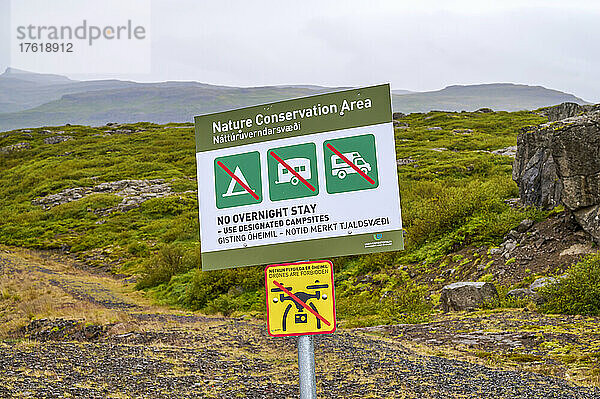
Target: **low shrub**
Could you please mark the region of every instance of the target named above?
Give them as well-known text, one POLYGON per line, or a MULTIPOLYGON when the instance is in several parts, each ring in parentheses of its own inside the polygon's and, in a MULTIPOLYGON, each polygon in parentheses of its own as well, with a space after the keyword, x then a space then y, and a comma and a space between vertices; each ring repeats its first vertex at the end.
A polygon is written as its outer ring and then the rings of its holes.
POLYGON ((548 313, 571 314, 576 314, 594 316, 600 316, 600 254, 596 254, 588 257, 570 267, 565 275, 557 278, 556 282, 541 288, 538 292, 546 301, 541 307, 542 311, 548 313))
POLYGON ((219 312, 224 313, 230 313, 236 310, 247 310, 244 305, 244 301, 234 301, 236 305, 232 307, 227 303, 232 301, 232 297, 260 291, 264 291, 264 273, 262 267, 247 267, 241 268, 210 271, 206 272, 199 270, 195 273, 187 289, 186 296, 183 304, 195 310, 205 309, 211 303, 211 308, 207 310, 213 313, 219 312), (225 298, 217 299, 227 294, 230 298, 225 298))
POLYGON ((143 266, 142 276, 136 284, 136 289, 145 289, 157 286, 161 284, 168 283, 174 275, 184 273, 194 267, 198 267, 200 254, 198 249, 186 252, 179 246, 171 244, 163 244, 156 253, 145 262, 143 266))
POLYGON ((352 279, 346 280, 337 288, 336 299, 336 312, 339 317, 348 321, 348 326, 354 327, 367 325, 401 323, 412 323, 426 320, 432 309, 432 305, 425 297, 427 290, 426 286, 415 283, 405 271, 390 273, 382 273, 374 276, 372 283, 364 284, 358 283, 352 279), (379 288, 375 289, 379 284, 379 288))

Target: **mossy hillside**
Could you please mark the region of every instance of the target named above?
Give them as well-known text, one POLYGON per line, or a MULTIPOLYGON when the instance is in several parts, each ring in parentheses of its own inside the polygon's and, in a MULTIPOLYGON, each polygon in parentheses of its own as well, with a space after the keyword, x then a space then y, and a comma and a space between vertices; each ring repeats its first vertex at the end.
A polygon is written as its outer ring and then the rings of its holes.
MULTIPOLYGON (((191 124, 165 125, 139 123, 117 127, 132 130, 131 134, 109 133, 114 127, 67 126, 56 128, 31 129, 31 134, 14 131, 0 139, 0 147, 22 142, 31 143, 31 149, 0 155, 0 193, 3 203, 0 213, 0 243, 37 248, 67 248, 80 257, 94 261, 94 254, 102 254, 100 261, 111 261, 116 272, 131 274, 145 271, 146 276, 159 269, 160 277, 146 287, 163 301, 197 309, 230 312, 238 310, 263 310, 261 267, 254 267, 203 273, 196 270, 198 239, 197 203, 195 194, 182 192, 196 189, 193 128, 191 124), (116 180, 164 178, 177 194, 168 197, 149 200, 136 209, 100 216, 97 210, 112 207, 120 198, 110 194, 89 197, 47 210, 31 204, 32 199, 73 187, 87 187, 116 180), (160 253, 166 245, 183 252, 186 262, 173 266, 160 253), (69 134, 73 139, 55 145, 44 144, 43 137, 69 134)), ((419 286, 402 270, 405 266, 426 269, 446 254, 470 244, 498 243, 506 232, 526 217, 543 217, 536 212, 512 210, 503 200, 517 195, 517 188, 511 179, 511 158, 492 154, 488 151, 516 144, 518 128, 543 122, 544 118, 530 112, 466 113, 431 112, 427 114, 412 114, 402 119, 409 127, 396 129, 397 157, 415 161, 398 167, 403 219, 407 233, 406 250, 401 252, 333 259, 335 265, 339 315, 352 323, 369 320, 367 324, 410 319, 417 314, 426 314, 431 305, 424 299, 426 287, 419 286)))
POLYGON ((143 130, 130 134, 109 134, 110 127, 93 128, 80 126, 51 127, 52 133, 41 133, 44 129, 32 129, 33 133, 14 132, 0 142, 0 146, 26 141, 31 144, 32 149, 0 155, 0 195, 5 203, 0 209, 0 239, 4 244, 41 248, 69 248, 77 254, 87 250, 111 247, 127 259, 143 258, 149 252, 142 249, 160 242, 185 241, 189 243, 198 239, 196 196, 188 194, 147 201, 139 208, 123 213, 114 213, 105 217, 99 216, 95 210, 111 207, 120 202, 121 198, 110 194, 94 195, 44 211, 41 207, 32 205, 32 199, 75 187, 91 187, 100 183, 126 179, 162 178, 168 180, 174 191, 196 190, 196 183, 187 178, 195 174, 195 161, 193 155, 192 127, 172 128, 149 124, 119 126, 120 129, 143 130), (58 134, 74 138, 55 145, 44 144, 43 139, 58 134))

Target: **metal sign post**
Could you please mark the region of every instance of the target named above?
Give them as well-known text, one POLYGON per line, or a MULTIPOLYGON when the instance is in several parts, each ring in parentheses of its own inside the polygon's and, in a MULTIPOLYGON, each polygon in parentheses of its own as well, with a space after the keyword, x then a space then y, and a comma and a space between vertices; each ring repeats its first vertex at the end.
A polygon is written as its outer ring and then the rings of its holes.
POLYGON ((298 347, 298 359, 299 375, 300 395, 300 399, 316 399, 316 381, 315 372, 314 349, 314 339, 312 335, 303 335, 298 337, 297 343, 298 347))

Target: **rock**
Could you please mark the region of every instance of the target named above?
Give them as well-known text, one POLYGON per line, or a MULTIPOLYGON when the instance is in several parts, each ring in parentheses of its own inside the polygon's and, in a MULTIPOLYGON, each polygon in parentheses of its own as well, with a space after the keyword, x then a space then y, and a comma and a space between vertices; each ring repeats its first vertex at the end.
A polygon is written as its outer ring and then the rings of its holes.
POLYGON ((444 147, 441 147, 437 148, 433 148, 429 149, 432 151, 439 152, 447 151, 448 149, 444 147))
POLYGON ((564 250, 560 253, 560 256, 568 256, 583 255, 590 254, 594 252, 595 252, 592 243, 587 242, 589 243, 581 244, 575 244, 568 248, 564 250))
POLYGON ((504 244, 505 251, 509 253, 513 251, 517 246, 516 242, 512 241, 509 241, 504 244))
POLYGON ((490 108, 489 108, 483 107, 485 108, 481 108, 475 111, 477 113, 493 113, 494 111, 490 108))
POLYGON ((403 122, 401 122, 394 120, 393 122, 393 126, 396 127, 407 128, 409 127, 407 123, 403 122))
POLYGON ((508 241, 512 240, 513 241, 518 241, 520 238, 520 233, 516 230, 510 230, 505 239, 508 241))
POLYGON ((538 112, 542 115, 547 117, 549 122, 551 122, 573 117, 586 113, 592 112, 600 110, 600 104, 592 105, 580 105, 576 103, 566 102, 561 104, 554 106, 543 108, 538 112))
POLYGON ((410 157, 408 158, 403 158, 397 159, 397 162, 396 162, 398 166, 402 166, 412 164, 416 162, 416 160, 415 160, 410 157))
POLYGON ((105 326, 89 324, 79 320, 69 320, 58 318, 53 320, 47 319, 41 319, 33 320, 27 325, 18 329, 21 335, 30 339, 42 342, 51 341, 95 341, 105 336, 106 330, 113 325, 109 324, 105 326))
POLYGON ((520 202, 520 198, 516 197, 518 198, 511 198, 503 200, 503 202, 509 206, 514 209, 517 209, 522 207, 520 202))
POLYGON ((479 308, 485 304, 492 302, 498 299, 498 293, 494 285, 488 282, 456 282, 443 287, 440 299, 443 312, 452 311, 456 311, 473 310, 479 308))
POLYGON ((395 120, 400 119, 406 117, 406 114, 405 114, 401 112, 394 112, 393 115, 393 119, 395 120))
POLYGON ((526 130, 522 130, 517 139, 517 152, 513 166, 513 171, 512 175, 513 179, 518 185, 521 202, 526 206, 535 206, 542 209, 548 210, 552 209, 560 204, 560 196, 562 185, 558 178, 556 169, 550 148, 550 134, 545 132, 535 135, 526 130))
POLYGON ((96 210, 95 213, 102 216, 115 211, 125 212, 140 206, 144 202, 153 198, 159 198, 173 195, 171 188, 163 179, 154 179, 150 180, 123 180, 98 184, 94 187, 81 187, 66 189, 61 192, 32 200, 32 204, 40 206, 47 210, 62 204, 78 200, 92 194, 105 193, 114 194, 123 198, 122 202, 115 207, 102 210, 96 210))
POLYGON ((537 279, 528 287, 531 291, 535 292, 541 288, 544 287, 549 284, 552 284, 558 281, 556 278, 552 277, 542 277, 537 279))
POLYGON ((517 150, 517 146, 510 146, 508 147, 495 150, 490 153, 497 155, 506 156, 514 158, 516 155, 517 150))
MULTIPOLYGON (((555 122, 523 129, 517 138, 518 148, 513 168, 513 179, 517 182, 522 203, 546 209, 550 209, 562 203, 573 216, 578 224, 600 244, 600 110, 555 122)), ((594 106, 600 109, 600 105, 594 106)))
POLYGON ((28 149, 32 148, 31 147, 30 143, 26 142, 20 142, 22 143, 18 143, 11 145, 3 147, 0 147, 0 153, 7 153, 24 150, 28 149))
POLYGON ((534 221, 530 219, 524 219, 519 225, 516 230, 520 233, 523 233, 530 229, 534 224, 534 221))
POLYGON ((442 128, 440 127, 427 127, 428 132, 429 131, 433 131, 442 130, 442 128))
POLYGON ((577 210, 573 212, 573 214, 578 223, 585 231, 591 235, 598 244, 600 244, 600 205, 596 205, 577 210))
POLYGON ((72 139, 72 136, 51 136, 53 137, 48 137, 43 140, 45 144, 57 144, 72 139))
POLYGON ((537 295, 535 292, 527 288, 520 288, 518 289, 514 289, 507 292, 506 296, 510 298, 520 299, 525 298, 532 298, 537 295))
POLYGON ((490 255, 499 255, 503 253, 503 249, 499 247, 495 247, 488 250, 490 251, 490 255))
POLYGON ((468 135, 474 132, 473 131, 472 129, 455 129, 451 132, 464 135, 468 135))

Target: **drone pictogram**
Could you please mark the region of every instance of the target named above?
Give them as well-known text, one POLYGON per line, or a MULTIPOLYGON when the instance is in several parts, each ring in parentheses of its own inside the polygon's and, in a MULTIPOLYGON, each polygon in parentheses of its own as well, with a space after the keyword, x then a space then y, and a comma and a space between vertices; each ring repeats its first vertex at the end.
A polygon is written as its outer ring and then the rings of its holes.
POLYGON ((306 286, 307 291, 315 290, 311 293, 302 291, 300 292, 292 293, 292 287, 284 287, 276 282, 277 288, 272 288, 271 292, 276 293, 280 293, 279 298, 274 298, 273 301, 278 301, 282 303, 286 301, 293 302, 288 304, 283 314, 282 323, 282 327, 283 331, 287 331, 287 318, 294 304, 296 307, 296 312, 294 315, 294 324, 308 323, 308 313, 304 312, 305 309, 310 311, 310 308, 317 319, 317 329, 320 329, 323 320, 327 326, 331 324, 320 315, 316 306, 312 300, 327 300, 327 293, 321 294, 321 290, 329 288, 329 284, 319 284, 319 279, 313 284, 306 286))
POLYGON ((275 265, 270 265, 265 268, 266 305, 267 309, 267 331, 272 336, 285 336, 333 333, 336 329, 335 298, 333 272, 333 264, 329 261, 307 261, 275 265))

